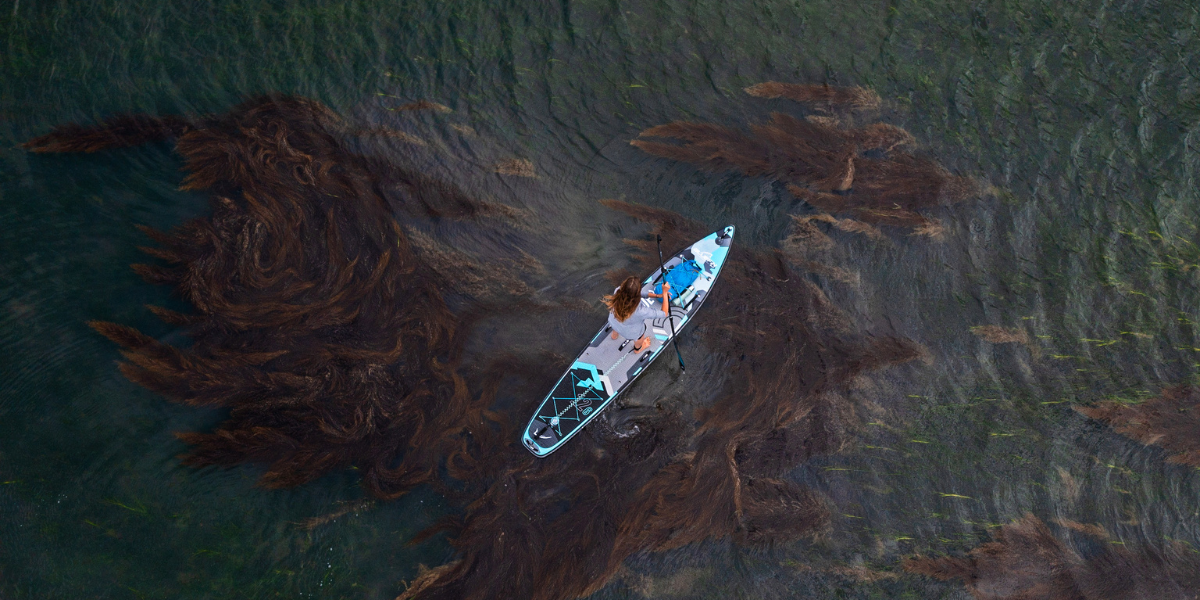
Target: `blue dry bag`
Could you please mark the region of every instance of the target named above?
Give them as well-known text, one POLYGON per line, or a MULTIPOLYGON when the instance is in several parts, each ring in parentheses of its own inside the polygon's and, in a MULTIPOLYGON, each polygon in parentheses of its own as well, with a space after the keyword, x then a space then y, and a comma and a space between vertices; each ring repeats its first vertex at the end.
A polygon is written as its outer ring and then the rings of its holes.
MULTIPOLYGON (((670 300, 674 300, 689 286, 696 280, 701 270, 700 264, 693 260, 687 260, 667 271, 665 279, 670 285, 670 300)), ((662 283, 660 282, 655 287, 655 293, 662 294, 662 283)))

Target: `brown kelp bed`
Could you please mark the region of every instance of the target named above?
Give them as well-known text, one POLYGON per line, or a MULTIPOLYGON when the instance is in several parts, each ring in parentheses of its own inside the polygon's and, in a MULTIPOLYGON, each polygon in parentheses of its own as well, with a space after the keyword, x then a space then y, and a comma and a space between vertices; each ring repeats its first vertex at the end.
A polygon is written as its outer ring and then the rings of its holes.
POLYGON ((779 112, 772 113, 767 122, 751 125, 748 132, 710 123, 675 122, 646 129, 631 144, 651 154, 688 163, 710 171, 737 171, 748 177, 767 177, 785 184, 795 197, 824 212, 848 215, 867 224, 912 228, 915 233, 936 236, 942 231, 938 222, 920 214, 920 210, 956 202, 981 194, 982 186, 974 179, 953 175, 933 160, 904 150, 916 144, 913 136, 899 127, 885 123, 853 124, 854 113, 879 107, 880 99, 873 91, 862 88, 765 82, 745 89, 752 97, 786 98, 823 111, 802 118, 779 112), (645 138, 674 139, 677 144, 645 138))
MULTIPOLYGON (((718 288, 693 334, 729 368, 715 400, 695 414, 681 414, 667 407, 644 412, 617 432, 598 424, 546 461, 528 457, 513 445, 502 472, 456 522, 447 524, 461 560, 431 572, 411 585, 409 598, 564 598, 589 594, 607 583, 627 557, 644 551, 660 551, 710 539, 731 538, 741 543, 768 543, 807 537, 827 526, 831 510, 824 496, 784 478, 784 474, 812 456, 840 450, 856 422, 856 409, 843 394, 849 381, 862 373, 919 357, 918 346, 896 337, 868 340, 846 332, 851 327, 813 284, 792 275, 775 253, 750 250, 736 244, 718 288)), ((708 233, 704 227, 673 213, 610 200, 606 204, 651 224, 667 247, 680 247, 708 233)), ((630 239, 646 269, 657 263, 654 242, 630 239)))
POLYGON ((122 372, 130 379, 181 403, 229 407, 229 417, 213 432, 179 434, 192 448, 185 460, 194 464, 268 463, 262 484, 280 488, 307 482, 335 468, 359 467, 365 487, 378 497, 391 497, 430 479, 441 459, 457 451, 464 425, 489 419, 485 404, 470 395, 454 368, 462 331, 440 295, 437 271, 417 258, 395 214, 469 218, 492 210, 445 182, 346 150, 344 123, 321 104, 303 99, 281 97, 253 99, 224 115, 192 119, 121 116, 95 128, 65 126, 25 144, 35 152, 96 151, 174 135, 187 172, 182 188, 211 192, 211 216, 191 220, 169 232, 145 231, 159 245, 143 249, 160 264, 133 266, 147 281, 170 285, 194 307, 191 315, 150 307, 163 320, 186 328, 194 343, 185 349, 168 346, 119 323, 93 322, 94 328, 123 347, 122 372))
MULTIPOLYGON (((125 376, 177 402, 229 407, 229 416, 212 432, 183 434, 192 464, 266 463, 265 486, 296 486, 335 469, 357 466, 367 492, 386 500, 422 484, 432 484, 462 509, 435 529, 449 531, 457 560, 425 572, 407 587, 403 598, 572 598, 605 586, 628 556, 721 538, 759 545, 811 536, 828 525, 830 500, 784 476, 812 456, 839 451, 857 424, 857 409, 845 391, 861 375, 921 356, 920 347, 905 339, 862 335, 813 283, 794 274, 783 254, 737 245, 711 301, 690 336, 721 369, 715 375, 689 374, 683 393, 711 395, 694 414, 667 398, 652 408, 614 410, 550 459, 536 460, 520 447, 513 426, 523 424, 532 406, 520 405, 512 415, 492 411, 500 384, 538 398, 565 364, 563 357, 505 355, 485 365, 463 365, 463 347, 476 317, 552 309, 525 296, 529 288, 516 276, 476 276, 458 291, 465 298, 451 309, 442 291, 452 278, 448 271, 471 272, 470 257, 408 227, 425 219, 457 219, 478 225, 515 219, 512 209, 475 200, 454 185, 354 149, 355 130, 319 103, 297 98, 271 97, 251 100, 224 115, 193 118, 120 117, 97 127, 66 126, 27 144, 34 152, 95 151, 174 136, 188 172, 184 188, 211 192, 212 213, 166 232, 146 231, 158 244, 145 250, 161 263, 134 266, 148 281, 172 285, 194 308, 188 315, 153 307, 158 316, 185 329, 194 341, 188 348, 171 347, 121 324, 94 323, 94 328, 122 346, 125 376)), ((684 246, 710 231, 674 213, 613 201, 606 204, 649 225, 672 248, 684 246)), ((653 241, 630 240, 645 271, 656 264, 653 241)))
POLYGON ((1113 401, 1103 402, 1091 407, 1076 406, 1075 410, 1091 418, 1099 420, 1113 426, 1115 431, 1147 445, 1157 445, 1165 449, 1169 455, 1168 462, 1200 467, 1200 390, 1193 386, 1177 386, 1162 390, 1158 396, 1137 404, 1132 404, 1113 401))
POLYGON ((1194 600, 1200 592, 1200 555, 1184 544, 1172 543, 1159 548, 1125 546, 1108 539, 1102 528, 1064 521, 1058 536, 1045 523, 1031 514, 997 529, 993 540, 970 551, 966 557, 912 558, 903 563, 906 570, 944 580, 959 580, 976 599, 984 600, 1194 600))

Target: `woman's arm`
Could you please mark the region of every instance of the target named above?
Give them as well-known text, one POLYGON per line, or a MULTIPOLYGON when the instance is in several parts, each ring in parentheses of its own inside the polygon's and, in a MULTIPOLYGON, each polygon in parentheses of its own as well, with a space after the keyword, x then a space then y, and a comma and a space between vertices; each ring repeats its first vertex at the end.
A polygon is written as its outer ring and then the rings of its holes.
POLYGON ((669 316, 669 307, 668 303, 670 287, 669 283, 663 281, 663 291, 661 295, 663 302, 662 307, 662 311, 669 316))

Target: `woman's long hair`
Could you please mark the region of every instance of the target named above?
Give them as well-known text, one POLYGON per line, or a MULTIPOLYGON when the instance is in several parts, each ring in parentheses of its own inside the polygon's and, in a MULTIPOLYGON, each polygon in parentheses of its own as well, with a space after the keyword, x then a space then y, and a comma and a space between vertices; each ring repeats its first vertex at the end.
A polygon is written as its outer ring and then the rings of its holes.
POLYGON ((613 295, 607 295, 602 298, 605 305, 609 308, 619 321, 623 322, 632 315, 641 299, 641 286, 639 281, 636 277, 630 276, 625 279, 613 295))

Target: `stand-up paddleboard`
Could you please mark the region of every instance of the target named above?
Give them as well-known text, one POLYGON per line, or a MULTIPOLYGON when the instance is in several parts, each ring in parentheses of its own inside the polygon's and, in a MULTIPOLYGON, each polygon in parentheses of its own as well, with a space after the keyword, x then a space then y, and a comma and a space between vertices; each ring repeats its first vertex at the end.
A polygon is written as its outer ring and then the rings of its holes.
MULTIPOLYGON (((633 351, 634 342, 611 338, 611 328, 606 324, 574 362, 539 406, 523 433, 522 440, 524 446, 537 457, 545 457, 563 445, 608 406, 639 376, 672 340, 672 328, 664 316, 646 321, 650 344, 640 352, 633 351)), ((679 252, 664 263, 669 283, 680 276, 693 281, 681 290, 672 285, 670 307, 670 314, 676 335, 690 322, 708 295, 728 255, 735 229, 732 225, 719 232, 715 232, 679 252), (677 273, 671 274, 676 267, 681 267, 677 273)), ((661 292, 662 269, 658 269, 644 281, 643 288, 661 292)), ((661 315, 661 298, 642 298, 641 303, 655 305, 661 315)))

